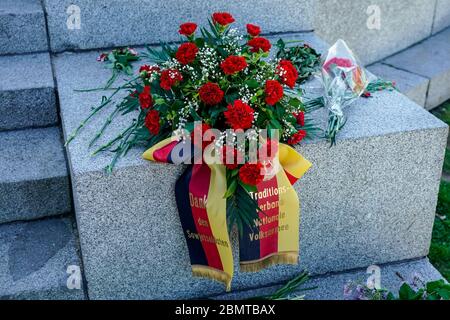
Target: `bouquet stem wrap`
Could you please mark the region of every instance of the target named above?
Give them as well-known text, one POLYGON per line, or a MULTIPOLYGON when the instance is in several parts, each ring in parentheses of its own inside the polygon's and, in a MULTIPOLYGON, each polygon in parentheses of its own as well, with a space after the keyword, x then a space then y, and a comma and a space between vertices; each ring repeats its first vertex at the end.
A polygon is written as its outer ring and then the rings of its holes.
POLYGON ((329 49, 327 57, 322 67, 322 81, 324 88, 324 97, 325 105, 329 111, 329 115, 327 127, 325 134, 327 138, 331 141, 332 145, 336 143, 336 136, 345 124, 345 117, 343 109, 354 101, 364 93, 369 83, 365 70, 361 66, 359 61, 343 40, 339 40, 329 49))
MULTIPOLYGON (((183 231, 188 247, 193 275, 208 278, 224 283, 227 291, 230 291, 234 268, 231 244, 227 225, 225 193, 227 189, 226 168, 223 164, 210 164, 202 163, 189 165, 176 182, 175 191, 176 201, 183 231)), ((240 260, 240 271, 257 271, 276 264, 297 264, 299 251, 299 232, 300 208, 298 196, 293 185, 312 165, 292 148, 284 144, 279 144, 278 158, 282 169, 273 176, 266 179, 257 186, 257 191, 250 194, 257 201, 262 211, 252 226, 245 226, 243 234, 239 240, 240 260)), ((171 152, 178 143, 173 137, 162 141, 145 152, 143 156, 146 160, 168 163, 172 163, 171 152)))

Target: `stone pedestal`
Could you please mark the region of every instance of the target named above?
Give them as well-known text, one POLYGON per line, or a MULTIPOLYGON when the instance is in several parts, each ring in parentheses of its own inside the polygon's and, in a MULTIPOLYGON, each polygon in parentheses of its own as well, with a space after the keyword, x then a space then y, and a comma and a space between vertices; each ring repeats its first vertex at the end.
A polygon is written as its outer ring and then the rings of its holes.
MULTIPOLYGON (((278 283, 290 278, 304 268, 315 274, 352 269, 376 263, 384 263, 426 256, 430 242, 448 128, 445 124, 402 95, 396 92, 379 92, 370 99, 361 99, 346 110, 349 122, 340 134, 336 146, 331 148, 324 140, 314 140, 300 146, 297 150, 313 163, 313 167, 296 185, 301 201, 300 266, 277 266, 258 273, 236 273, 232 285, 233 290, 248 289, 278 283)), ((174 185, 183 168, 175 165, 152 163, 142 160, 141 155, 144 150, 135 149, 119 162, 114 173, 108 176, 102 170, 110 161, 110 155, 89 156, 88 143, 105 118, 97 117, 67 149, 72 179, 76 214, 89 297, 95 299, 117 298, 128 299, 194 298, 220 294, 224 289, 219 283, 191 277, 188 253, 179 220, 175 202, 174 185)), ((77 93, 74 89, 97 87, 107 79, 110 73, 94 60, 98 52, 63 54, 55 58, 55 65, 61 105, 62 121, 66 137, 101 99, 101 92, 77 93)), ((316 117, 326 122, 326 111, 320 109, 316 117)), ((126 124, 119 121, 113 127, 117 133, 126 124)), ((305 34, 298 37, 312 42, 311 35, 305 34)))

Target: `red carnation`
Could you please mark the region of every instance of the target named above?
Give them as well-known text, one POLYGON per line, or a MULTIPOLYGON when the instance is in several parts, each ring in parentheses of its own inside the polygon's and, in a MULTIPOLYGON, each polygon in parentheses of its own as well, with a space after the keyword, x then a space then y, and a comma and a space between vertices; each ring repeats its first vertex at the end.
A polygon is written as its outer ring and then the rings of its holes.
POLYGON ((243 70, 247 67, 247 63, 244 57, 240 56, 229 56, 221 63, 221 67, 225 74, 230 75, 237 73, 243 70))
POLYGON ((290 60, 281 60, 278 65, 277 68, 277 72, 280 77, 281 78, 283 83, 292 88, 294 87, 298 78, 298 74, 297 70, 290 60))
POLYGON ((160 68, 156 65, 142 65, 139 69, 139 73, 140 73, 144 71, 148 73, 157 72, 161 71, 160 70, 160 68))
POLYGON ((225 118, 227 123, 231 128, 235 130, 242 129, 247 129, 251 127, 254 119, 254 111, 249 105, 245 103, 240 100, 235 100, 233 104, 228 105, 227 109, 224 113, 225 118))
POLYGON ((209 82, 205 84, 204 84, 199 90, 200 99, 207 105, 215 105, 219 104, 222 100, 224 96, 224 93, 216 83, 213 83, 209 82))
POLYGON ((289 140, 288 139, 288 144, 293 145, 297 144, 301 141, 306 137, 307 133, 305 130, 299 130, 298 132, 291 136, 289 140))
POLYGON ((150 86, 146 85, 143 90, 139 95, 139 102, 142 109, 146 109, 152 106, 153 105, 153 101, 151 93, 151 89, 150 86))
POLYGON ((250 36, 255 37, 259 36, 259 35, 261 32, 261 30, 259 26, 251 24, 246 24, 247 32, 250 36))
POLYGON ((232 15, 226 12, 215 12, 217 13, 213 13, 212 18, 213 21, 218 24, 222 26, 226 26, 229 24, 234 22, 235 20, 232 16, 232 15))
POLYGON ((158 73, 160 72, 160 68, 158 66, 154 65, 142 65, 139 69, 139 73, 142 78, 149 78, 151 74, 155 72, 158 73))
POLYGON ((149 131, 152 135, 156 135, 158 134, 160 129, 160 125, 159 120, 160 122, 159 112, 155 110, 150 110, 147 114, 145 120, 145 125, 148 129, 149 131))
POLYGON ((283 96, 283 89, 281 85, 278 81, 272 80, 267 80, 265 86, 265 100, 267 104, 272 106, 276 104, 279 100, 280 101, 283 96))
POLYGON ((233 170, 237 168, 239 164, 243 162, 243 155, 236 148, 229 146, 226 145, 222 147, 221 152, 221 156, 222 162, 229 170, 233 170))
POLYGON ((191 141, 193 142, 194 146, 200 147, 201 146, 203 151, 209 144, 210 144, 214 141, 204 141, 203 138, 204 133, 212 127, 205 123, 200 124, 202 125, 197 125, 191 133, 191 141), (197 141, 196 136, 200 137, 200 141, 197 141))
POLYGON ((197 24, 192 22, 188 22, 180 25, 179 32, 179 34, 187 36, 191 36, 196 30, 197 28, 197 24))
POLYGON ((250 39, 247 44, 251 47, 250 51, 253 52, 257 53, 261 50, 264 52, 268 52, 271 48, 271 43, 266 38, 260 37, 257 37, 250 39))
POLYGON ((164 89, 165 90, 171 90, 172 87, 176 85, 181 81, 183 80, 183 78, 181 74, 178 70, 174 69, 168 69, 161 72, 160 83, 160 87, 164 89))
POLYGON ((239 170, 239 177, 241 181, 248 185, 256 186, 258 184, 263 181, 264 177, 263 173, 262 175, 263 169, 263 165, 259 162, 255 164, 248 163, 244 164, 239 170))
POLYGON ((298 113, 293 114, 296 119, 297 124, 303 127, 305 124, 305 113, 302 111, 298 113))
POLYGON ((181 64, 186 65, 194 61, 198 52, 198 47, 193 43, 188 42, 190 43, 185 43, 181 44, 176 53, 176 58, 181 64))

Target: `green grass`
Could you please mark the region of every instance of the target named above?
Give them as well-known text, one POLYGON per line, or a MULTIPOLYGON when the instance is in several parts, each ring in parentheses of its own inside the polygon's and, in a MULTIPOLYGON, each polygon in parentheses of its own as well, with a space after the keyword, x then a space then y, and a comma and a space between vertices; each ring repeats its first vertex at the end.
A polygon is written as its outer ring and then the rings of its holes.
MULTIPOLYGON (((443 104, 432 111, 432 113, 450 126, 450 101, 448 101, 443 104)), ((446 150, 444 165, 444 171, 449 174, 450 174, 450 143, 446 150)))
POLYGON ((448 101, 446 102, 432 111, 432 113, 443 121, 450 125, 450 101, 448 101))
POLYGON ((443 169, 446 173, 450 174, 450 148, 447 148, 446 151, 445 156, 443 169))
MULTIPOLYGON (((441 273, 450 282, 450 181, 442 181, 440 187, 434 227, 432 237, 432 242, 430 248, 429 258, 431 262, 441 273)), ((433 113, 435 115, 445 122, 450 125, 450 100, 434 110, 433 113)), ((444 163, 444 171, 450 175, 450 148, 447 148, 444 163)))
POLYGON ((437 214, 435 221, 430 249, 429 257, 431 262, 441 273, 450 282, 450 182, 446 182, 442 181, 441 184, 437 209, 437 214))

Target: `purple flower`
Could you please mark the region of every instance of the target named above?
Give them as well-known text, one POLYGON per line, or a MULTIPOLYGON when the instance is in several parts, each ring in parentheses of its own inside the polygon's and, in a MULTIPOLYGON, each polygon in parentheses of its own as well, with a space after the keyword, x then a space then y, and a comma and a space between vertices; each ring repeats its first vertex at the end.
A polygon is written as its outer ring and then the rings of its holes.
POLYGON ((343 293, 345 298, 350 298, 353 292, 352 283, 349 281, 348 283, 344 285, 344 291, 343 293))

